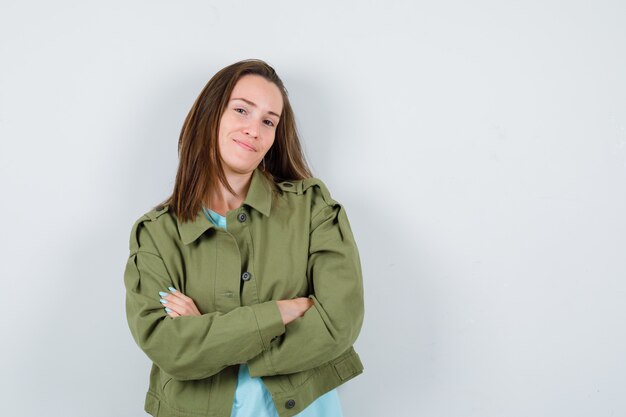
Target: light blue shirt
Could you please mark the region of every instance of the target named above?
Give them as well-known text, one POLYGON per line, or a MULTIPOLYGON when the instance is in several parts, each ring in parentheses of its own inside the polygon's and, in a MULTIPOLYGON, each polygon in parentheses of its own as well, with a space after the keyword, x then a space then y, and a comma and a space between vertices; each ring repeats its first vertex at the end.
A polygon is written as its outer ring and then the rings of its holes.
MULTIPOLYGON (((232 409, 231 413, 231 417, 279 417, 270 393, 263 383, 262 378, 250 376, 247 364, 240 364, 237 385, 232 409)), ((299 417, 343 417, 342 411, 337 389, 333 389, 318 398, 302 411, 295 416, 299 417)), ((226 217, 219 214, 203 206, 203 210, 207 218, 217 226, 226 229, 226 217)))

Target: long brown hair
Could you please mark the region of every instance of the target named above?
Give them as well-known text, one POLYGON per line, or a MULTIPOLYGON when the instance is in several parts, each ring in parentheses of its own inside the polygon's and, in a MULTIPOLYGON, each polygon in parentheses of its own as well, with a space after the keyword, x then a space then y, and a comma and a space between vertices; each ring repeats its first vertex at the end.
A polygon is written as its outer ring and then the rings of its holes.
POLYGON ((289 101, 287 89, 273 68, 264 61, 256 59, 249 59, 237 62, 222 69, 210 79, 193 104, 183 124, 179 139, 178 147, 179 163, 173 193, 164 201, 154 208, 160 209, 167 204, 182 223, 195 218, 210 190, 220 181, 232 194, 237 195, 226 179, 219 155, 218 140, 219 124, 235 84, 243 75, 256 74, 275 84, 280 90, 283 101, 283 109, 276 130, 274 143, 265 155, 264 162, 265 169, 261 171, 272 183, 274 190, 278 191, 277 181, 296 180, 313 177, 303 153, 292 108, 289 101))

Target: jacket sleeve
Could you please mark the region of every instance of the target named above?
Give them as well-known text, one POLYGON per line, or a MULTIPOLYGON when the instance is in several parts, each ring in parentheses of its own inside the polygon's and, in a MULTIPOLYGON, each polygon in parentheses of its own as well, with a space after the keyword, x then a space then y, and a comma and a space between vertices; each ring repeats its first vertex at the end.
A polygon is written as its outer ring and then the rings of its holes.
POLYGON ((284 333, 285 329, 276 301, 270 301, 250 306, 238 307, 226 313, 216 312, 195 316, 169 317, 159 299, 159 291, 167 291, 168 287, 173 285, 166 267, 141 218, 132 227, 130 242, 130 254, 125 268, 124 281, 126 292, 126 316, 131 333, 136 343, 158 367, 175 379, 182 380, 203 379, 215 374, 228 366, 245 362, 270 347, 271 339, 284 333))
POLYGON ((329 203, 316 213, 311 221, 310 244, 307 272, 313 283, 313 294, 309 295, 315 304, 301 317, 288 324, 284 336, 276 340, 270 348, 248 362, 250 375, 254 377, 293 373, 317 367, 337 357, 351 347, 356 340, 362 326, 364 315, 364 300, 361 265, 358 251, 344 207, 330 198, 329 203))

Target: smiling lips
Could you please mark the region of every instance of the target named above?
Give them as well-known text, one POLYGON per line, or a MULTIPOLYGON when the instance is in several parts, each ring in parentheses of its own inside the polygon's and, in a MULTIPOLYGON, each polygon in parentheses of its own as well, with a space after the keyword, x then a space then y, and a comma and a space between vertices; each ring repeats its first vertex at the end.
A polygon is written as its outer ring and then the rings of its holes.
POLYGON ((256 151, 256 149, 252 147, 253 146, 247 144, 243 142, 237 141, 239 140, 234 140, 236 143, 245 149, 249 150, 250 151, 256 151))

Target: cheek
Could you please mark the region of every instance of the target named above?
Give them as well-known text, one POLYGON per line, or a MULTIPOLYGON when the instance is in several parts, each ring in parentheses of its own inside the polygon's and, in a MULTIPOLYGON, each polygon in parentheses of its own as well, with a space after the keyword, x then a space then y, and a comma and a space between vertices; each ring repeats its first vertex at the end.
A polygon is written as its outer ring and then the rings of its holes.
POLYGON ((232 130, 236 128, 239 121, 232 115, 225 113, 220 120, 220 124, 219 131, 222 132, 227 133, 232 130))
POLYGON ((269 150, 273 145, 275 141, 275 134, 273 133, 269 133, 271 134, 268 134, 265 144, 266 151, 267 150, 269 150))
POLYGON ((235 129, 236 131, 236 124, 226 118, 224 119, 223 119, 218 130, 219 137, 218 138, 220 142, 225 142, 229 140, 229 139, 228 135, 234 131, 235 129))

